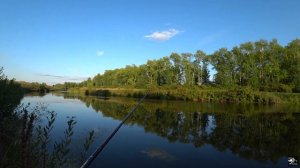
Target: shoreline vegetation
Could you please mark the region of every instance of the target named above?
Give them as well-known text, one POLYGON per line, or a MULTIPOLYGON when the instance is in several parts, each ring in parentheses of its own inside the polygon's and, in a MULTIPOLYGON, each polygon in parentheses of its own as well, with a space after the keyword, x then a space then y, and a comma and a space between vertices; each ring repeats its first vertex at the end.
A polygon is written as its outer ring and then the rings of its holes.
POLYGON ((234 47, 230 51, 226 48, 222 48, 209 55, 200 50, 193 53, 174 53, 156 60, 148 60, 145 64, 139 65, 128 65, 123 68, 107 70, 102 74, 98 74, 93 77, 79 83, 71 82, 67 82, 50 86, 45 83, 18 81, 13 81, 20 85, 24 93, 32 92, 47 93, 51 91, 65 91, 78 94, 91 95, 107 97, 112 96, 133 97, 137 98, 142 97, 147 91, 148 95, 147 98, 153 99, 182 100, 202 102, 245 103, 268 104, 284 103, 299 104, 300 100, 300 39, 296 39, 292 41, 285 46, 281 46, 275 38, 271 41, 261 40, 254 42, 247 42, 234 47))
POLYGON ((124 68, 110 70, 106 70, 103 74, 99 74, 80 83, 67 82, 53 86, 53 90, 64 90, 72 93, 76 93, 88 95, 107 96, 141 97, 148 91, 148 98, 156 99, 187 100, 205 102, 242 103, 253 103, 264 104, 287 103, 298 104, 300 101, 300 39, 296 39, 287 44, 287 46, 282 46, 274 39, 270 41, 262 40, 254 42, 247 42, 234 47, 230 51, 226 48, 222 48, 209 55, 200 50, 193 53, 171 53, 171 55, 155 60, 149 60, 144 64, 138 66, 134 65, 128 65, 124 68))
POLYGON ((222 48, 209 55, 200 50, 193 53, 171 53, 171 55, 155 60, 149 60, 144 64, 138 66, 134 65, 127 65, 126 67, 112 70, 106 70, 103 74, 99 74, 80 83, 71 82, 67 82, 50 86, 45 83, 18 81, 10 80, 11 84, 20 86, 18 93, 22 90, 23 94, 30 92, 47 93, 51 91, 66 91, 71 93, 106 97, 113 96, 130 97, 139 98, 148 93, 147 98, 153 99, 176 100, 181 100, 203 102, 240 103, 271 104, 284 103, 299 104, 300 100, 300 39, 296 39, 287 44, 287 46, 281 46, 275 38, 271 41, 262 40, 254 42, 247 42, 234 47, 230 50, 222 48))
POLYGON ((147 92, 147 98, 150 99, 175 100, 191 101, 200 102, 209 102, 232 103, 244 103, 267 104, 277 104, 284 103, 295 104, 299 104, 300 100, 300 93, 290 93, 270 92, 254 91, 250 88, 219 89, 213 88, 207 88, 205 89, 196 87, 194 88, 188 88, 181 86, 176 86, 174 87, 153 87, 145 89, 127 88, 84 88, 86 87, 78 88, 72 88, 67 91, 70 93, 75 94, 105 97, 116 96, 125 97, 142 98, 147 92))
POLYGON ((80 166, 80 160, 83 162, 94 139, 94 134, 91 130, 84 141, 81 159, 73 158, 69 155, 71 139, 76 121, 72 117, 68 119, 64 136, 60 142, 55 142, 53 154, 47 152, 51 130, 56 117, 55 112, 46 111, 45 125, 37 122, 42 117, 41 112, 45 111, 42 107, 38 109, 30 109, 26 106, 19 106, 24 94, 30 92, 36 92, 42 94, 52 91, 65 91, 76 94, 99 96, 103 97, 116 96, 139 98, 148 93, 147 98, 156 99, 178 100, 204 102, 239 103, 251 103, 269 105, 284 103, 294 105, 300 103, 300 40, 296 39, 290 42, 287 46, 283 47, 275 39, 269 42, 265 40, 244 43, 229 50, 223 47, 209 56, 199 49, 195 54, 190 53, 174 54, 155 60, 149 60, 144 64, 138 66, 134 65, 129 65, 124 68, 109 70, 79 83, 67 82, 50 86, 44 83, 33 83, 11 80, 4 75, 3 68, 0 68, 0 132, 1 136, 0 143, 0 158, 3 166, 7 167, 14 162, 12 167, 63 167, 70 164, 72 159, 79 160, 75 164, 80 166), (42 162, 39 156, 43 157, 42 162))
POLYGON ((55 141, 54 143, 52 152, 48 150, 51 143, 51 133, 57 116, 55 112, 47 110, 42 104, 35 107, 30 107, 30 104, 24 105, 20 103, 25 93, 32 92, 36 92, 42 94, 49 92, 49 86, 43 84, 23 82, 24 83, 17 82, 13 79, 11 80, 7 78, 3 72, 3 68, 0 67, 0 167, 19 167, 23 168, 48 167, 58 168, 59 167, 80 167, 87 158, 90 147, 95 138, 94 130, 89 131, 83 143, 80 156, 71 155, 70 145, 72 141, 73 131, 76 122, 74 117, 69 117, 66 122, 68 127, 64 130, 64 135, 60 141, 55 141))

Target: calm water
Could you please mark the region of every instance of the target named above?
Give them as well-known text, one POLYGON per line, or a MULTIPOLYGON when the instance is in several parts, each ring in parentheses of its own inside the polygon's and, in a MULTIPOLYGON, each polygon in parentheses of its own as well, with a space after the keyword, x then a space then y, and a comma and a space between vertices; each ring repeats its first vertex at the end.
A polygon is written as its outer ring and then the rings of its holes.
MULTIPOLYGON (((146 100, 120 130, 94 162, 91 167, 139 167, 143 168, 151 167, 155 168, 164 167, 233 167, 288 167, 287 157, 292 156, 300 159, 300 119, 299 106, 282 106, 231 105, 174 101, 146 100)), ((66 127, 67 116, 75 116, 77 121, 72 146, 72 155, 77 155, 82 148, 83 142, 88 130, 95 130, 97 134, 96 140, 90 152, 95 150, 113 130, 136 103, 137 99, 121 98, 112 98, 105 100, 95 97, 83 97, 57 93, 52 93, 42 96, 27 95, 21 102, 26 103, 30 102, 32 107, 41 102, 47 105, 49 110, 55 110, 58 115, 52 135, 52 140, 59 140, 63 135, 63 131, 66 127)))

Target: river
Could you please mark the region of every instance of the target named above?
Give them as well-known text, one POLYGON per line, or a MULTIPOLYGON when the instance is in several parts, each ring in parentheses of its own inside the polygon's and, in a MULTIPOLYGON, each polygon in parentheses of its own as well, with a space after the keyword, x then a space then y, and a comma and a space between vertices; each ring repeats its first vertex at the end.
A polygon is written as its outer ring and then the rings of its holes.
MULTIPOLYGON (((244 167, 288 167, 288 157, 300 158, 300 111, 298 106, 280 105, 267 106, 248 104, 226 104, 154 100, 145 100, 134 114, 123 126, 90 167, 139 167, 143 168, 178 167, 244 167)), ((23 105, 29 103, 31 107, 41 104, 46 105, 48 110, 53 110, 57 113, 57 117, 52 134, 52 146, 54 141, 59 141, 67 124, 68 117, 74 116, 77 123, 74 129, 74 134, 71 147, 71 155, 79 155, 85 137, 88 131, 93 130, 97 133, 89 154, 96 149, 122 120, 130 110, 134 107, 138 100, 130 98, 120 98, 114 97, 107 99, 97 97, 72 95, 65 93, 50 93, 45 95, 26 95, 22 101, 23 105)))

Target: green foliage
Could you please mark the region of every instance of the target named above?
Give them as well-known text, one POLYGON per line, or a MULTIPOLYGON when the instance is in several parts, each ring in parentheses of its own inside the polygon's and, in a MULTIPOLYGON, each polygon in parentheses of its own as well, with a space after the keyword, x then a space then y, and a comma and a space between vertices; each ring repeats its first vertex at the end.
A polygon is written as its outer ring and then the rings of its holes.
MULTIPOLYGON (((300 92, 300 39, 294 40, 284 47, 279 44, 276 39, 269 42, 265 40, 244 43, 234 47, 231 51, 223 47, 210 55, 206 55, 203 51, 199 50, 194 54, 188 53, 173 53, 168 57, 164 57, 157 60, 148 60, 147 63, 139 66, 133 65, 127 66, 123 68, 105 71, 103 74, 99 74, 81 83, 65 83, 66 89, 72 92, 83 93, 86 95, 108 96, 113 95, 135 97, 140 97, 145 94, 145 90, 149 90, 148 98, 170 99, 204 101, 239 102, 247 102, 269 104, 282 102, 286 102, 287 96, 279 97, 273 93, 259 93, 256 91, 267 92, 300 92), (211 65, 216 72, 213 77, 213 82, 209 79, 211 72, 208 68, 211 65)), ((300 96, 296 96, 296 101, 300 96)))
POLYGON ((42 83, 32 82, 33 83, 23 81, 19 81, 16 83, 20 84, 20 85, 26 93, 27 92, 32 92, 47 93, 51 90, 52 90, 52 87, 48 86, 46 83, 42 83))
MULTIPOLYGON (((71 142, 71 137, 73 134, 73 128, 76 123, 73 118, 70 118, 68 122, 68 127, 64 133, 65 136, 61 143, 55 143, 55 151, 52 155, 48 151, 48 145, 50 141, 50 134, 53 127, 56 116, 56 113, 52 111, 46 111, 46 107, 38 106, 31 110, 29 110, 29 104, 26 106, 18 106, 23 95, 24 91, 24 85, 28 90, 33 91, 45 92, 48 90, 48 86, 44 84, 21 82, 16 82, 13 80, 8 80, 3 72, 3 68, 0 68, 0 147, 0 167, 15 167, 30 168, 39 167, 43 168, 50 167, 64 167, 72 165, 66 161, 68 161, 67 154, 70 152, 68 147, 71 142), (44 126, 37 122, 41 120, 40 116, 43 116, 45 111, 47 122, 45 126, 44 126)), ((88 140, 85 144, 85 148, 83 151, 86 153, 94 138, 94 134, 89 134, 88 140)))
POLYGON ((69 146, 71 142, 72 139, 71 138, 74 133, 73 130, 74 126, 77 122, 74 119, 74 117, 71 117, 67 122, 67 126, 68 126, 64 132, 64 137, 61 141, 60 143, 56 142, 55 141, 53 153, 51 158, 51 162, 50 163, 51 167, 65 167, 70 164, 69 161, 68 154, 70 153, 70 149, 69 146))
POLYGON ((48 145, 50 141, 50 134, 53 128, 56 117, 56 113, 53 111, 49 112, 49 114, 51 115, 46 117, 48 122, 46 123, 48 124, 43 127, 40 125, 37 126, 36 131, 36 148, 39 150, 37 150, 40 157, 38 157, 37 164, 38 165, 41 167, 45 167, 50 164, 48 162, 48 161, 50 157, 47 150, 48 145))
MULTIPOLYGON (((210 102, 233 103, 247 103, 270 104, 286 103, 297 104, 300 102, 300 94, 296 93, 292 94, 285 93, 267 92, 260 92, 250 87, 237 87, 230 89, 219 88, 215 87, 202 85, 203 86, 150 86, 146 89, 138 89, 116 88, 95 89, 89 91, 90 95, 105 97, 107 97, 98 93, 104 91, 108 93, 112 96, 130 97, 139 98, 143 97, 147 93, 147 98, 152 99, 182 100, 186 100, 204 102, 210 102)), ((276 87, 275 89, 279 90, 280 88, 276 87)), ((80 92, 79 89, 76 93, 80 92)), ((286 87, 285 85, 280 87, 286 87)), ((290 89, 289 87, 284 89, 290 89)))
POLYGON ((90 92, 87 88, 85 91, 85 95, 90 95, 90 92))
POLYGON ((81 154, 81 159, 83 163, 84 163, 87 157, 87 153, 89 150, 91 146, 95 139, 95 133, 93 129, 92 131, 88 132, 88 136, 87 134, 85 141, 83 145, 83 152, 81 154))
POLYGON ((221 49, 213 54, 211 64, 213 65, 217 72, 215 76, 215 82, 225 87, 237 85, 242 86, 249 86, 257 90, 266 91, 290 92, 292 87, 294 87, 294 92, 299 85, 300 73, 300 40, 296 39, 290 43, 285 47, 279 45, 276 39, 275 39, 270 42, 262 40, 252 43, 250 42, 244 43, 239 46, 234 47, 231 51, 225 49, 221 49))
POLYGON ((48 111, 45 107, 41 107, 37 106, 33 110, 29 110, 29 106, 22 107, 24 108, 17 109, 16 113, 18 117, 14 120, 10 120, 12 121, 8 124, 14 124, 14 130, 16 134, 14 138, 10 138, 12 134, 5 133, 10 139, 10 142, 0 142, 6 144, 10 147, 6 148, 1 148, 5 151, 1 151, 0 154, 6 154, 0 158, 2 162, 1 165, 7 165, 4 167, 15 167, 32 168, 39 167, 43 168, 50 167, 54 168, 69 167, 78 167, 82 163, 79 159, 86 159, 86 155, 89 149, 95 138, 94 131, 90 131, 85 140, 83 147, 82 154, 76 158, 70 156, 70 145, 72 141, 72 137, 74 133, 74 127, 76 123, 74 117, 70 117, 67 122, 67 127, 64 132, 64 136, 60 142, 54 142, 54 148, 51 154, 49 150, 49 145, 51 141, 51 134, 57 114, 53 111, 48 111), (43 125, 37 121, 43 120, 40 116, 46 116, 46 123, 47 124, 43 125))
POLYGON ((279 92, 283 92, 290 93, 292 92, 292 87, 288 85, 282 84, 281 83, 278 87, 277 91, 279 92))
MULTIPOLYGON (((8 80, 3 72, 3 68, 0 66, 0 167, 8 167, 10 159, 8 158, 14 158, 14 160, 18 160, 21 155, 17 155, 12 151, 17 150, 21 153, 20 146, 16 147, 13 142, 17 139, 21 142, 21 139, 19 139, 19 136, 21 132, 20 130, 16 131, 15 127, 21 127, 24 122, 21 122, 18 116, 15 112, 15 110, 20 102, 23 96, 23 90, 18 83, 13 80, 8 80)), ((23 145, 27 143, 25 141, 29 139, 30 131, 32 127, 27 127, 26 131, 21 131, 25 138, 22 138, 23 145)), ((28 123, 28 120, 25 121, 28 123)), ((28 112, 26 115, 28 116, 28 112)), ((33 118, 34 116, 30 117, 33 118)))
POLYGON ((66 84, 54 84, 56 85, 52 85, 51 90, 56 91, 61 91, 66 90, 65 85, 66 84))
POLYGON ((208 84, 209 82, 208 59, 205 53, 198 50, 196 54, 186 53, 181 54, 173 53, 168 57, 164 57, 160 59, 156 60, 150 60, 145 64, 138 66, 134 65, 123 68, 105 71, 105 73, 101 75, 100 74, 96 75, 93 79, 89 79, 77 85, 77 86, 82 85, 90 89, 93 87, 118 87, 145 88, 148 86, 159 86, 182 85, 186 85, 190 86, 197 85, 208 84))
POLYGON ((140 88, 144 89, 153 86, 179 86, 183 85, 189 87, 207 85, 217 85, 224 88, 230 89, 242 86, 250 87, 256 90, 275 92, 299 92, 300 88, 300 39, 292 40, 286 47, 282 47, 275 39, 271 41, 261 40, 254 42, 247 42, 234 47, 231 51, 223 47, 210 55, 206 55, 203 51, 199 50, 194 54, 188 53, 171 53, 170 56, 155 60, 148 60, 147 63, 139 66, 133 65, 129 65, 124 68, 115 69, 106 71, 102 74, 98 74, 92 78, 80 83, 65 83, 65 89, 87 87, 88 89, 87 93, 96 88, 114 88, 118 87, 127 88, 140 88), (214 80, 209 80, 212 73, 208 68, 211 65, 216 72, 213 77, 214 80))
POLYGON ((4 71, 2 67, 0 67, 0 125, 3 118, 7 118, 8 116, 12 115, 12 112, 17 106, 20 102, 20 101, 23 96, 23 91, 19 84, 15 82, 15 80, 14 79, 10 80, 6 77, 3 71, 4 71))

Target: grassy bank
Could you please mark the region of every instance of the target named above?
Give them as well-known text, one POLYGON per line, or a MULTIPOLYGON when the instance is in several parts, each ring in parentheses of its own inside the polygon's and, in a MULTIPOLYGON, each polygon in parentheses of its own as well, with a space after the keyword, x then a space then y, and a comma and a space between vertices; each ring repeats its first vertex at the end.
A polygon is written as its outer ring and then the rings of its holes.
POLYGON ((287 103, 298 104, 300 101, 300 93, 289 93, 269 92, 265 92, 255 91, 250 88, 242 88, 228 89, 205 87, 196 87, 174 86, 172 87, 148 87, 147 89, 125 88, 75 88, 69 89, 70 92, 78 94, 90 95, 106 97, 112 96, 133 97, 141 97, 148 92, 147 98, 154 99, 180 100, 196 101, 201 102, 212 102, 235 103, 249 103, 268 104, 287 103))

